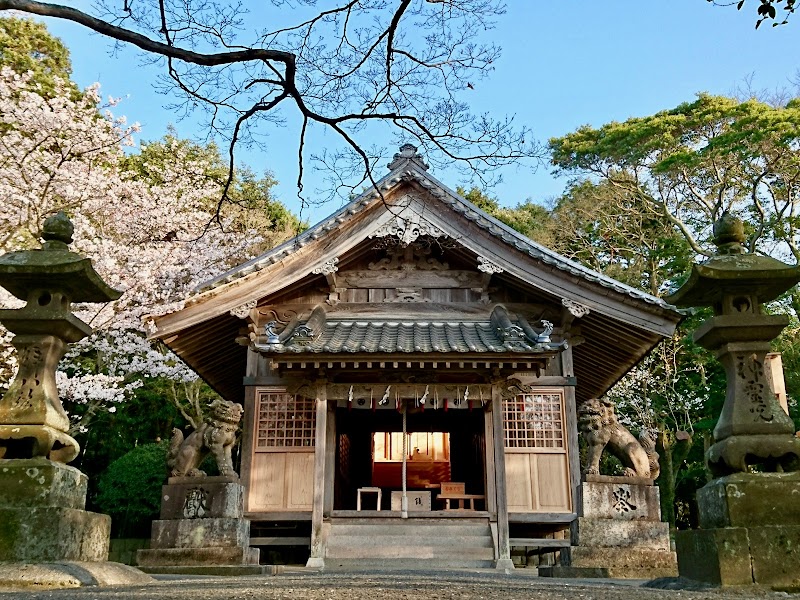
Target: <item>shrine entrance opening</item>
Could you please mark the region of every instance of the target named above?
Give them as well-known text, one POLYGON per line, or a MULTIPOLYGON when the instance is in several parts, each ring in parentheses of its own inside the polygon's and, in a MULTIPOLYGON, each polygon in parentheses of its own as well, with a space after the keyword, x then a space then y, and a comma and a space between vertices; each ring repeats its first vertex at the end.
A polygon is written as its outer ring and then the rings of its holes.
MULTIPOLYGON (((437 500, 442 483, 453 482, 463 483, 466 495, 486 496, 486 480, 485 417, 483 409, 479 406, 472 410, 432 410, 408 409, 405 441, 406 463, 406 483, 409 499, 409 511, 442 511, 445 507, 444 502, 437 500)), ((336 464, 334 488, 334 511, 356 511, 358 503, 358 490, 362 489, 361 512, 376 510, 377 493, 364 493, 363 488, 380 488, 381 511, 400 510, 399 499, 402 488, 403 437, 402 428, 402 412, 397 410, 350 410, 340 407, 336 412, 336 464)), ((485 511, 485 499, 477 498, 475 510, 485 511)))

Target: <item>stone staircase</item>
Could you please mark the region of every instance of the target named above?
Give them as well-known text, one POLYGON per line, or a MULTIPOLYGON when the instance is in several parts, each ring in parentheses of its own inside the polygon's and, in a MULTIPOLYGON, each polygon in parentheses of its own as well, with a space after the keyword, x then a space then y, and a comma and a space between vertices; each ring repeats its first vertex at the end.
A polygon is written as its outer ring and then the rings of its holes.
POLYGON ((455 568, 494 568, 494 546, 488 518, 468 518, 450 519, 428 518, 335 518, 331 520, 328 536, 325 560, 325 570, 394 569, 425 570, 455 568))

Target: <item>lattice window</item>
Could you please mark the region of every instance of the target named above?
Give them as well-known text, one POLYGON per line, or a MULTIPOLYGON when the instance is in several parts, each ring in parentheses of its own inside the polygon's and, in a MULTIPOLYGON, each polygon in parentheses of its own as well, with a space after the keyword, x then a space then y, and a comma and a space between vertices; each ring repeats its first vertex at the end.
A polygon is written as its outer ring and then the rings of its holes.
POLYGON ((256 430, 256 450, 266 450, 274 448, 314 448, 316 414, 314 400, 301 396, 291 395, 282 390, 261 390, 257 396, 257 412, 258 418, 256 430))
POLYGON ((542 392, 521 394, 512 399, 503 401, 505 448, 565 448, 562 405, 562 393, 550 391, 542 392))

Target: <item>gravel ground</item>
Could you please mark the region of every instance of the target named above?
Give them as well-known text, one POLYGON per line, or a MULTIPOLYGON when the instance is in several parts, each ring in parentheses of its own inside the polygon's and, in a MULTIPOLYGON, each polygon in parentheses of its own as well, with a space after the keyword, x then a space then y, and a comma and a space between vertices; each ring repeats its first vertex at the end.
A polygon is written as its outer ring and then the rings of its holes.
POLYGON ((642 582, 537 578, 523 573, 502 574, 491 572, 448 571, 444 572, 288 573, 272 576, 230 577, 198 577, 176 576, 159 577, 156 583, 144 586, 39 590, 0 590, 0 600, 15 598, 30 600, 41 599, 64 600, 159 600, 243 600, 247 599, 282 600, 418 600, 422 599, 439 600, 483 599, 492 600, 542 599, 547 600, 689 600, 705 598, 712 600, 759 598, 768 600, 789 597, 788 593, 757 589, 656 589, 641 586, 642 582))

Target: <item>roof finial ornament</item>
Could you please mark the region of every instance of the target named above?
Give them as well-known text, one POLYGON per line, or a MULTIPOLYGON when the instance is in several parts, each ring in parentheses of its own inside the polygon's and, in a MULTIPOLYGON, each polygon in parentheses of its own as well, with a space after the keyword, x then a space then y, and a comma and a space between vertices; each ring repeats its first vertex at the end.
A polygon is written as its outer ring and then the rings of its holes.
POLYGON ((400 146, 400 151, 394 155, 393 161, 388 164, 389 170, 394 170, 408 163, 412 163, 419 168, 425 171, 429 170, 429 166, 418 152, 417 147, 409 143, 407 143, 400 146))
POLYGON ((71 221, 63 211, 59 211, 57 214, 49 217, 44 221, 43 225, 41 238, 44 240, 43 249, 48 250, 68 250, 68 245, 72 243, 73 239, 74 227, 71 221))
POLYGON ((728 211, 725 211, 718 220, 713 223, 713 242, 717 248, 717 253, 720 255, 741 254, 745 253, 745 249, 744 244, 746 237, 742 220, 732 214, 728 211))

